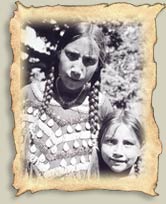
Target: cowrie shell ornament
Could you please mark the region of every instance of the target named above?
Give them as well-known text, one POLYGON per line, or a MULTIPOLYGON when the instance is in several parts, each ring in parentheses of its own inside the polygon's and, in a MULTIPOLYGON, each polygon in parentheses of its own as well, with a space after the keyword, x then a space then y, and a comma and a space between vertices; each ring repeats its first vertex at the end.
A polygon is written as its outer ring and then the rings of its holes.
POLYGON ((53 119, 50 119, 47 124, 50 128, 51 127, 55 124, 54 123, 53 119))
POLYGON ((79 132, 80 132, 82 128, 80 124, 77 124, 75 128, 76 131, 79 132))
POLYGON ((65 167, 67 166, 67 163, 65 159, 62 159, 61 163, 60 161, 60 166, 65 167))
POLYGON ((69 149, 69 146, 66 142, 63 147, 63 149, 66 153, 69 149))
POLYGON ((27 109, 27 113, 32 114, 33 113, 33 109, 34 108, 30 107, 27 109))
POLYGON ((62 131, 60 127, 57 131, 56 129, 55 135, 58 137, 60 137, 62 135, 62 131))
POLYGON ((37 138, 42 138, 43 134, 43 133, 40 129, 37 133, 37 138))
POLYGON ((67 127, 67 133, 69 133, 69 134, 73 132, 73 128, 69 125, 67 127))
POLYGON ((36 146, 33 144, 30 148, 31 153, 35 153, 37 150, 36 146))

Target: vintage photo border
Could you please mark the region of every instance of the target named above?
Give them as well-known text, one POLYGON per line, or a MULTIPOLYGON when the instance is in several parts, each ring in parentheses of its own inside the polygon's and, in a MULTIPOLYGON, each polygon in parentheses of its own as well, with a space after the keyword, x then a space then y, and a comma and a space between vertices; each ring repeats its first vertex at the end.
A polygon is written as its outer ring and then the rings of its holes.
POLYGON ((72 7, 58 6, 52 7, 50 6, 34 8, 35 7, 27 8, 19 3, 17 3, 17 9, 14 16, 11 20, 10 24, 11 40, 11 44, 13 51, 13 63, 11 69, 11 83, 12 105, 12 109, 14 114, 15 126, 13 132, 16 148, 16 157, 13 165, 14 181, 13 185, 18 191, 17 196, 29 190, 32 192, 49 189, 57 189, 70 191, 74 191, 92 189, 106 189, 132 191, 140 191, 152 195, 156 195, 155 188, 157 184, 158 161, 158 157, 161 152, 161 143, 158 134, 158 129, 153 116, 152 99, 152 94, 156 84, 156 64, 154 60, 154 47, 157 38, 156 33, 156 26, 155 21, 157 16, 164 6, 160 4, 157 4, 152 6, 146 5, 138 6, 134 6, 130 4, 118 3, 110 5, 106 4, 93 6, 76 6, 72 7), (80 182, 74 181, 73 185, 72 179, 64 182, 62 181, 55 181, 43 179, 29 179, 22 174, 22 163, 21 165, 22 154, 23 138, 21 134, 22 129, 21 125, 21 105, 22 99, 20 87, 21 87, 21 74, 20 72, 21 62, 20 58, 21 54, 21 47, 20 43, 21 39, 21 25, 29 19, 38 20, 45 18, 53 18, 64 21, 75 18, 75 17, 79 20, 90 21, 111 20, 109 21, 119 20, 127 22, 140 21, 142 24, 145 42, 144 46, 145 60, 143 75, 142 89, 144 90, 145 99, 142 111, 144 116, 143 118, 145 125, 146 138, 145 153, 145 173, 136 179, 128 178, 123 178, 116 180, 110 179, 96 180, 92 180, 88 182, 80 182), (117 12, 118 9, 121 12, 117 12))

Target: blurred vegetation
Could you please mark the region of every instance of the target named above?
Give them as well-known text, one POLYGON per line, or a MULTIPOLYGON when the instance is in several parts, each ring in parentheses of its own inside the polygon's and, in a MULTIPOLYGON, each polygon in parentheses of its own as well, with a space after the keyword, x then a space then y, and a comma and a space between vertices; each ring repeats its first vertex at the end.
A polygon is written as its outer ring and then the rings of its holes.
POLYGON ((141 24, 136 23, 130 24, 117 23, 115 24, 108 23, 104 25, 104 30, 106 38, 107 50, 106 67, 102 73, 102 91, 105 91, 108 95, 113 107, 118 108, 125 108, 127 109, 136 108, 137 104, 140 105, 141 99, 140 87, 141 83, 141 78, 143 66, 143 53, 141 49, 142 45, 141 32, 141 24))
MULTIPOLYGON (((125 24, 121 22, 116 22, 112 23, 108 22, 105 22, 99 25, 102 28, 105 35, 106 47, 106 58, 105 67, 102 71, 102 76, 101 91, 106 93, 112 104, 114 108, 132 109, 136 107, 142 100, 140 90, 141 77, 143 66, 143 53, 141 49, 142 45, 141 32, 141 24, 135 23, 125 24)), ((30 22, 25 25, 22 29, 23 32, 26 32, 28 27, 29 28, 36 33, 36 37, 41 40, 45 43, 45 49, 43 51, 35 49, 35 47, 30 43, 26 43, 23 39, 22 44, 23 58, 22 56, 23 64, 23 71, 26 77, 24 85, 30 82, 30 78, 32 67, 37 63, 43 63, 46 65, 46 69, 43 69, 45 73, 46 78, 50 70, 52 62, 53 62, 57 44, 63 34, 68 27, 67 24, 60 25, 52 20, 49 22, 44 21, 39 24, 35 24, 30 22)))

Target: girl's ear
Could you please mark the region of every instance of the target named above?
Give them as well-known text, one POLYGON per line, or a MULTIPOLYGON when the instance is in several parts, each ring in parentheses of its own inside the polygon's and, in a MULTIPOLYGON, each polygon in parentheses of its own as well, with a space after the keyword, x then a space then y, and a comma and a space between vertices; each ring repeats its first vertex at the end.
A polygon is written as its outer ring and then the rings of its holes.
POLYGON ((138 156, 139 158, 142 154, 141 148, 138 152, 138 156))
POLYGON ((139 157, 142 156, 144 150, 143 146, 141 147, 140 148, 138 152, 138 155, 139 157))

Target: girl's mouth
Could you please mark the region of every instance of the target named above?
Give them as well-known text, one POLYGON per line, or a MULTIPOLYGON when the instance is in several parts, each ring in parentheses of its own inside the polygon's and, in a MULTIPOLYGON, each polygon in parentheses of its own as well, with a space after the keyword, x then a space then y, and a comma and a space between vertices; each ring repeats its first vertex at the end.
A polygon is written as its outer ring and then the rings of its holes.
POLYGON ((121 160, 117 159, 109 158, 110 160, 115 162, 118 163, 127 163, 127 160, 121 160))
POLYGON ((68 79, 75 82, 80 82, 82 80, 80 78, 76 78, 68 76, 67 77, 68 79))
POLYGON ((81 79, 70 78, 70 80, 77 82, 81 81, 79 80, 81 79))

